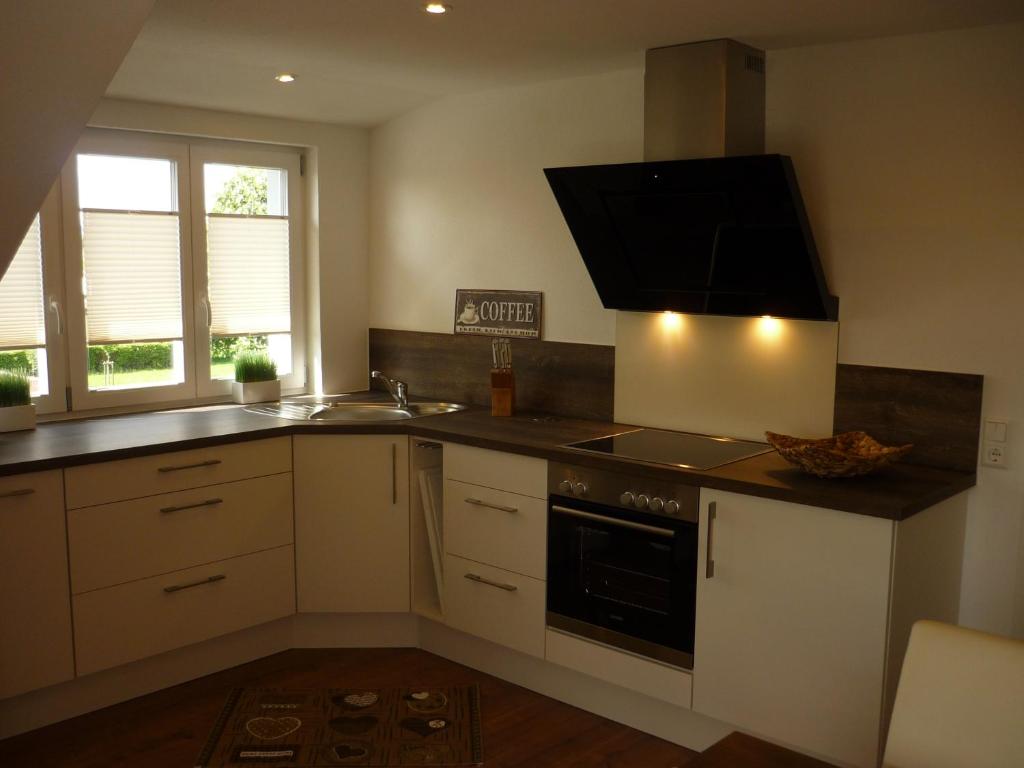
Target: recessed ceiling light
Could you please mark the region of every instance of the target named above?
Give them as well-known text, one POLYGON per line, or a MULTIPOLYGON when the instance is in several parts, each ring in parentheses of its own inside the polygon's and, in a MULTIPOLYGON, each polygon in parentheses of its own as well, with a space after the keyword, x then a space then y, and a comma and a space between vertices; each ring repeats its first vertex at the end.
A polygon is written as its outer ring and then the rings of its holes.
POLYGON ((432 2, 425 4, 424 9, 427 13, 438 15, 446 13, 452 7, 443 3, 432 2))
POLYGON ((295 75, 288 73, 282 73, 275 76, 275 80, 282 83, 290 83, 296 80, 295 75))

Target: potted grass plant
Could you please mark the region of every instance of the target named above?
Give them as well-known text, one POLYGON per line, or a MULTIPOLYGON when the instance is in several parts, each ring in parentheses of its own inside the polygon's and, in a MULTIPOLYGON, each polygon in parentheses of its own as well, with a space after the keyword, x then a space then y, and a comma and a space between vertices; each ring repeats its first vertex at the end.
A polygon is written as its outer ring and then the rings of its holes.
POLYGON ((0 432, 6 432, 35 429, 36 423, 35 407, 31 402, 30 383, 28 375, 22 371, 0 370, 0 432))
POLYGON ((280 382, 277 378, 276 364, 264 350, 246 350, 239 353, 234 359, 235 379, 232 385, 233 402, 243 404, 261 402, 276 401, 280 399, 280 382))

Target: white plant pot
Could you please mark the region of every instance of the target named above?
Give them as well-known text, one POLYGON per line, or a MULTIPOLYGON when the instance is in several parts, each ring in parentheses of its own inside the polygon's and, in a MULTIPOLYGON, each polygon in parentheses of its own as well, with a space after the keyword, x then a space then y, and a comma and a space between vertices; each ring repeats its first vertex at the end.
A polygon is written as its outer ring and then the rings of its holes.
POLYGON ((0 432, 9 432, 35 429, 36 425, 36 413, 34 404, 20 406, 0 407, 0 432))
POLYGON ((280 400, 280 381, 276 379, 267 381, 241 383, 232 381, 232 395, 234 403, 245 404, 275 401, 280 400))

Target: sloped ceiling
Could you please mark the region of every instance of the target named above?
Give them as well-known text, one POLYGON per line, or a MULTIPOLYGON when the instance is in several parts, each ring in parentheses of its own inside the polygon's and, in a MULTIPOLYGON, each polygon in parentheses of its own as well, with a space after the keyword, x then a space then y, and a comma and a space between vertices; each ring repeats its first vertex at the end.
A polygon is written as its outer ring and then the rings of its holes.
POLYGON ((105 0, 96 3, 77 0, 30 0, 3 4, 3 19, 0 25, 0 142, 0 274, 1 278, 70 152, 153 7, 155 0, 105 0))

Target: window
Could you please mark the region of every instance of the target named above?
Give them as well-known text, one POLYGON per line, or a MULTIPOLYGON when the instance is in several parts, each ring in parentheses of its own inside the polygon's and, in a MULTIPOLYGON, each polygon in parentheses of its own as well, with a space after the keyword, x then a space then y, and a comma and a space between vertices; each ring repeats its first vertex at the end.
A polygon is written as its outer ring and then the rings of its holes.
POLYGON ((275 358, 285 391, 296 391, 305 385, 302 334, 301 198, 298 151, 113 131, 88 131, 62 174, 67 300, 69 376, 75 409, 217 397, 229 393, 234 353, 248 347, 264 348, 275 358))
POLYGON ((42 413, 65 410, 63 353, 59 338, 62 331, 58 293, 60 282, 59 235, 59 201, 56 189, 48 197, 41 212, 33 221, 10 265, 0 281, 0 369, 25 371, 29 376, 32 397, 38 411, 42 413))

